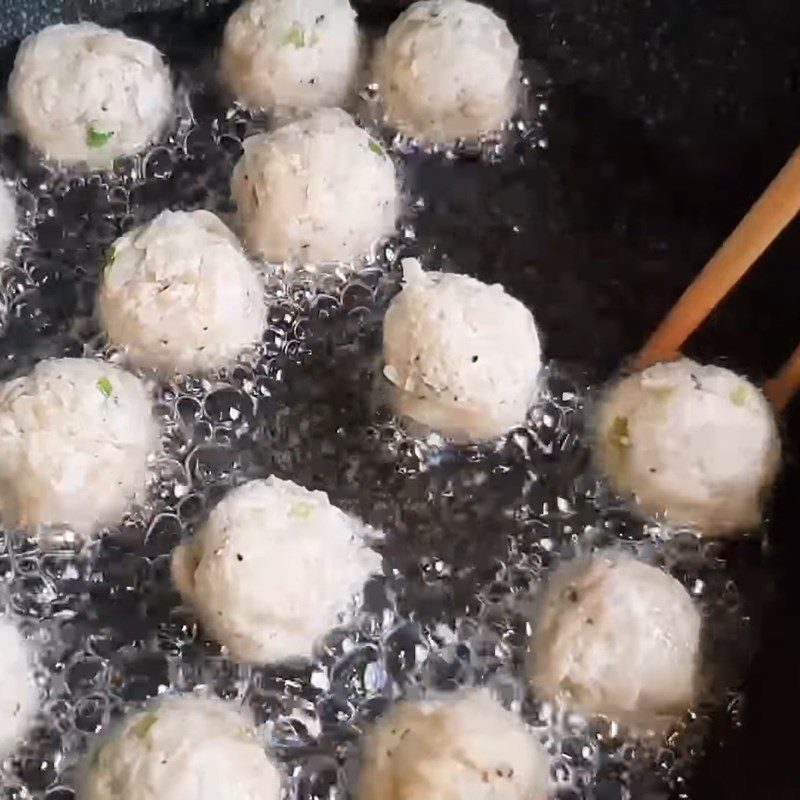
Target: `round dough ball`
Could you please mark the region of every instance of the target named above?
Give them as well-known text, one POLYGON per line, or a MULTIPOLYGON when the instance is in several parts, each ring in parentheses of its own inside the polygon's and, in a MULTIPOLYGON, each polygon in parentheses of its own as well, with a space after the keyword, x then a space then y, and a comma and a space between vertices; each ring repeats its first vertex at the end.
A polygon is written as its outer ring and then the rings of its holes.
POLYGON ((370 575, 380 571, 380 557, 363 543, 364 525, 331 505, 325 492, 309 491, 289 481, 272 478, 254 481, 236 488, 217 505, 191 542, 177 547, 173 557, 173 579, 182 596, 193 607, 207 631, 241 661, 259 663, 309 657, 316 642, 335 625, 370 575))
POLYGON ((33 678, 31 654, 27 643, 12 621, 4 616, 0 616, 0 761, 13 751, 23 736, 39 706, 39 694, 33 678))
POLYGON ((672 576, 623 554, 609 553, 574 559, 559 568, 547 584, 530 644, 529 678, 535 688, 548 698, 561 699, 571 707, 589 713, 599 713, 623 721, 650 724, 657 718, 679 714, 687 709, 693 701, 700 635, 700 616, 685 588, 672 576))
POLYGON ((10 112, 29 144, 47 157, 68 163, 85 162, 96 166, 108 164, 116 157, 137 153, 162 134, 173 112, 173 95, 170 74, 159 51, 148 43, 125 36, 121 31, 110 30, 88 23, 53 25, 25 39, 18 52, 9 82, 8 95, 10 112))
POLYGON ((499 284, 488 285, 465 275, 423 271, 415 259, 406 259, 403 263, 404 288, 393 300, 386 314, 383 339, 384 375, 393 385, 396 411, 444 434, 475 439, 494 438, 523 423, 538 390, 538 378, 541 367, 541 347, 533 316, 524 305, 507 294, 499 284))
POLYGON ((291 123, 271 133, 251 137, 244 142, 244 154, 234 169, 231 187, 233 199, 237 203, 246 245, 269 261, 302 263, 347 262, 369 255, 374 247, 394 232, 399 204, 399 196, 394 164, 379 144, 353 122, 350 116, 340 109, 321 109, 302 120, 291 123))
POLYGON ((4 257, 14 236, 16 228, 16 205, 13 192, 0 180, 0 260, 4 257))
POLYGON ((539 741, 526 728, 521 719, 494 700, 486 689, 462 691, 452 696, 426 701, 400 703, 368 732, 365 740, 359 800, 432 800, 546 800, 549 780, 548 759, 539 741))
POLYGON ((236 237, 213 213, 202 211, 165 211, 149 223, 123 236, 114 244, 104 271, 99 298, 100 315, 111 342, 125 347, 132 362, 141 367, 180 372, 208 371, 223 366, 260 339, 266 324, 266 311, 263 286, 259 275, 244 254, 236 237))
POLYGON ((89 766, 82 778, 78 796, 82 800, 219 800, 279 800, 281 793, 281 779, 279 771, 268 759, 253 730, 252 721, 243 714, 238 706, 218 699, 191 695, 168 697, 151 702, 145 710, 125 717, 118 729, 92 753, 89 766))
POLYGON ((388 120, 404 134, 427 141, 447 143, 459 139, 473 140, 482 135, 498 132, 515 111, 518 103, 518 46, 504 21, 488 8, 465 0, 422 0, 410 6, 390 27, 377 58, 376 79, 381 90, 384 112, 388 120))
POLYGON ((221 58, 223 77, 239 101, 250 107, 274 107, 296 109, 343 106, 354 87, 360 59, 360 39, 355 12, 347 0, 248 0, 230 18, 225 29, 221 58))
POLYGON ((19 526, 36 535, 40 526, 63 524, 84 535, 105 525, 116 523, 133 500, 143 495, 147 474, 147 457, 158 442, 147 391, 140 379, 112 365, 88 359, 63 358, 40 362, 30 374, 0 385, 0 514, 6 527, 19 526))
POLYGON ((768 401, 754 385, 726 369, 683 360, 657 365, 622 380, 605 395, 597 414, 596 447, 600 465, 617 491, 634 493, 642 509, 650 515, 664 514, 670 522, 695 526, 701 533, 709 535, 732 533, 758 525, 763 498, 774 480, 780 461, 780 441, 774 415, 768 401))

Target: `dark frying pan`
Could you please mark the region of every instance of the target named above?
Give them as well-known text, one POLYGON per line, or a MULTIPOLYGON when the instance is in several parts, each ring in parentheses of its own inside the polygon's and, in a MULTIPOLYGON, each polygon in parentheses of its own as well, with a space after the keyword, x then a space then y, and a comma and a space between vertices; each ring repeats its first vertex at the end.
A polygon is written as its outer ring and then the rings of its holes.
MULTIPOLYGON (((440 163, 429 163, 416 177, 429 205, 419 224, 419 236, 465 271, 501 281, 536 310, 552 358, 591 364, 594 379, 603 380, 637 347, 800 141, 800 5, 790 0, 732 3, 727 0, 498 0, 493 4, 509 21, 527 57, 542 64, 552 83, 546 127, 548 147, 540 159, 519 169, 489 168, 478 162, 461 165, 456 173, 440 163), (520 235, 508 236, 509 224, 519 224, 520 235), (467 226, 474 232, 467 240, 460 234, 467 226)), ((795 761, 800 710, 800 657, 793 641, 800 617, 800 541, 795 520, 799 481, 800 409, 796 403, 786 421, 787 463, 777 495, 766 556, 768 578, 750 582, 764 605, 752 666, 744 682, 745 704, 734 722, 721 712, 695 776, 674 794, 704 800, 780 800, 800 797, 795 761)), ((688 354, 707 360, 722 360, 757 378, 772 373, 798 342, 800 223, 796 223, 777 241, 755 269, 687 347, 688 354)), ((214 37, 233 4, 205 0, 0 0, 0 74, 7 75, 18 38, 49 23, 89 18, 151 35, 174 63, 191 62, 194 37, 214 37)), ((63 285, 49 298, 54 352, 60 349, 58 334, 76 301, 63 285)), ((366 0, 356 3, 365 21, 383 26, 407 3, 400 0, 366 0)), ((0 372, 8 374, 15 344, 29 331, 11 331, 0 346, 0 372)), ((601 789, 589 796, 607 800, 618 795, 601 789)))

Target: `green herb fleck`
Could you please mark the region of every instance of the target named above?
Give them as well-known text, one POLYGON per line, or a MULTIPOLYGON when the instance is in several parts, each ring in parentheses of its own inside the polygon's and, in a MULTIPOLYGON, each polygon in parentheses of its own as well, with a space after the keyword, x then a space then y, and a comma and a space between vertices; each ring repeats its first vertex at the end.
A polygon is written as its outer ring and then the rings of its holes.
POLYGON ((131 728, 131 730, 136 737, 143 740, 147 734, 156 723, 158 718, 155 713, 149 713, 144 715, 143 715, 141 719, 137 720, 131 728))
POLYGON ((299 24, 295 23, 291 27, 283 39, 283 45, 291 45, 298 49, 306 46, 305 33, 303 28, 299 24))
POLYGON ((664 399, 672 395, 675 391, 676 386, 658 386, 650 389, 650 391, 658 397, 664 399))
POLYGON ((100 764, 101 758, 103 750, 103 746, 98 746, 94 748, 91 756, 90 763, 91 768, 96 769, 100 764))
POLYGON ((302 520, 310 518, 314 512, 314 505, 306 502, 298 502, 293 505, 290 511, 289 516, 293 518, 302 520))
POLYGON ((97 387, 106 398, 110 398, 113 394, 113 386, 109 379, 105 377, 101 377, 97 382, 97 387))
POLYGON ((747 401, 749 392, 747 386, 741 382, 736 389, 731 392, 730 399, 735 406, 744 407, 747 401))
POLYGON ((614 419, 609 432, 609 440, 615 445, 619 447, 627 447, 631 444, 628 418, 624 416, 619 416, 614 419))
POLYGON ((98 131, 90 127, 87 132, 86 141, 88 147, 94 149, 102 147, 115 135, 115 131, 98 131))
POLYGON ((116 248, 112 247, 106 252, 106 256, 103 269, 107 270, 114 264, 117 254, 115 249, 116 248))
POLYGON ((370 139, 369 144, 369 149, 377 155, 382 156, 386 155, 384 148, 376 141, 374 139, 370 139))

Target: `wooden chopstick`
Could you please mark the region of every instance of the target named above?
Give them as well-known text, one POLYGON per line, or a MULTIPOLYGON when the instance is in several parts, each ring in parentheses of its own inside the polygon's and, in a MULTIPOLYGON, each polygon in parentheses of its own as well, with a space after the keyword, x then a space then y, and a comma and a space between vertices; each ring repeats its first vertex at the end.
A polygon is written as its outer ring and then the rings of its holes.
POLYGON ((800 148, 798 148, 761 196, 684 293, 647 342, 638 355, 634 364, 636 369, 643 369, 659 361, 670 360, 676 357, 681 346, 729 292, 800 210, 800 148))
POLYGON ((800 347, 799 345, 774 378, 765 383, 764 391, 777 412, 783 411, 800 388, 800 347))

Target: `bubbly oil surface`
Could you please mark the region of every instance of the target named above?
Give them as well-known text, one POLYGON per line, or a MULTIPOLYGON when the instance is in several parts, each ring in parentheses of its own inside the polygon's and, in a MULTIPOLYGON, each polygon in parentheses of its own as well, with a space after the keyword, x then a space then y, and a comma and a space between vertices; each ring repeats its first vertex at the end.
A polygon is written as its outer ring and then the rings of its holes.
MULTIPOLYGON (((592 473, 587 426, 597 372, 590 343, 584 361, 558 359, 547 365, 543 394, 526 425, 492 445, 455 447, 434 437, 414 438, 391 416, 380 388, 381 317, 399 284, 401 258, 419 256, 427 267, 459 268, 487 281, 501 281, 530 305, 543 327, 546 347, 569 313, 579 328, 584 287, 575 273, 548 273, 527 263, 542 228, 563 223, 540 199, 558 180, 548 157, 548 84, 541 67, 528 69, 529 119, 513 125, 505 144, 471 152, 423 153, 407 142, 394 142, 391 151, 403 173, 409 207, 398 235, 368 264, 352 273, 281 273, 265 265, 270 320, 258 352, 224 373, 151 384, 164 450, 154 456, 149 502, 104 536, 82 548, 67 535, 56 537, 47 551, 8 530, 0 536, 0 597, 36 645, 43 709, 29 738, 2 767, 0 782, 4 798, 71 799, 77 763, 111 721, 158 694, 202 687, 251 708, 266 742, 285 769, 290 798, 352 798, 360 734, 392 700, 460 686, 488 684, 539 733, 550 755, 554 796, 562 800, 679 797, 701 749, 710 710, 726 706, 735 718, 742 699, 732 690, 748 657, 752 608, 745 600, 748 581, 758 581, 758 543, 705 543, 686 533, 664 542, 592 473), (385 575, 367 584, 363 609, 327 637, 313 663, 252 668, 236 664, 200 635, 169 582, 169 554, 232 485, 271 473, 329 493, 333 502, 386 533, 381 549, 385 575), (586 720, 539 701, 523 685, 528 617, 544 578, 562 560, 607 545, 618 545, 668 569, 685 584, 704 613, 703 700, 667 739, 642 740, 604 720, 586 720), (528 292, 525 273, 541 287, 528 292)), ((171 139, 105 173, 78 175, 40 165, 7 137, 22 225, 0 277, 0 378, 7 380, 47 356, 78 355, 122 359, 105 345, 94 317, 94 298, 106 251, 118 236, 166 208, 210 208, 230 221, 229 177, 246 136, 270 124, 224 103, 207 81, 207 63, 178 75, 183 88, 180 115, 171 139)))

